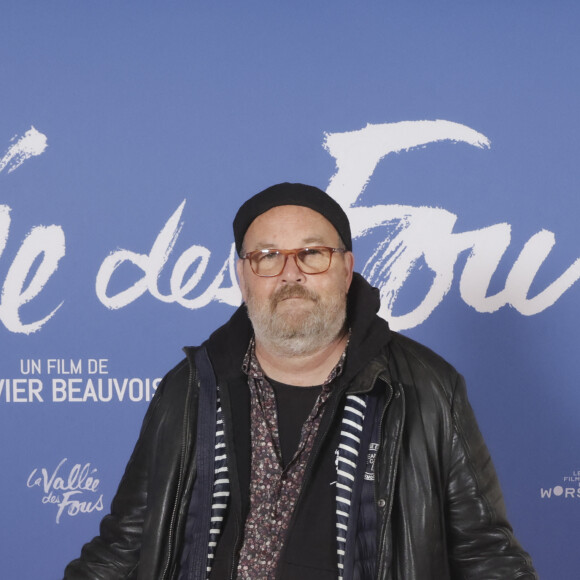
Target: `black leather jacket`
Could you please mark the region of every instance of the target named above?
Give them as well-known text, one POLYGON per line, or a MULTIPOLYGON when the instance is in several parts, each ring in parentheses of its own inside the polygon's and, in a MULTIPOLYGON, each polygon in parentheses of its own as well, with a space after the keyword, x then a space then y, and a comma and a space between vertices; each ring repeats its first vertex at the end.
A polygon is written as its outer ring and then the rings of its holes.
MULTIPOLYGON (((384 385, 385 393, 381 422, 382 437, 376 461, 376 501, 379 528, 377 578, 382 580, 537 579, 529 557, 514 537, 506 516, 501 492, 491 460, 468 401, 463 379, 451 366, 427 348, 389 330, 385 321, 377 317, 378 293, 356 274, 349 295, 348 317, 352 332, 343 374, 347 392, 369 392, 377 382, 384 385)), ((198 388, 190 350, 187 357, 165 377, 148 409, 137 443, 109 512, 101 522, 100 535, 84 546, 80 558, 68 564, 64 579, 110 580, 119 579, 160 580, 176 578, 192 486, 196 476, 195 457, 198 388)), ((252 330, 243 305, 226 325, 217 330, 205 344, 220 386, 229 445, 234 445, 227 418, 232 416, 230 386, 239 380, 240 367, 252 330)), ((229 474, 235 479, 235 468, 229 474)))

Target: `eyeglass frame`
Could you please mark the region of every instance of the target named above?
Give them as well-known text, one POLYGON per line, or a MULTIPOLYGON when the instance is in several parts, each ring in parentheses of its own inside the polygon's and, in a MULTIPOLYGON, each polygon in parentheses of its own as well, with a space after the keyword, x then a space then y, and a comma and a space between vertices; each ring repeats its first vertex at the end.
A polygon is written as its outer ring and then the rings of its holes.
POLYGON ((268 278, 282 275, 286 266, 289 255, 294 255, 294 258, 296 265, 300 272, 306 275, 316 275, 325 273, 329 270, 332 262, 332 256, 336 253, 346 254, 348 250, 341 248, 336 248, 325 246, 309 246, 290 250, 286 250, 275 248, 268 248, 256 250, 250 252, 246 252, 242 255, 240 255, 240 259, 244 260, 248 259, 252 271, 256 276, 268 278), (307 250, 323 250, 330 250, 329 264, 327 268, 319 272, 305 272, 300 266, 298 258, 298 253, 307 250), (280 271, 278 274, 258 274, 254 269, 251 258, 255 255, 261 253, 265 254, 269 252, 275 252, 284 255, 284 262, 280 271))

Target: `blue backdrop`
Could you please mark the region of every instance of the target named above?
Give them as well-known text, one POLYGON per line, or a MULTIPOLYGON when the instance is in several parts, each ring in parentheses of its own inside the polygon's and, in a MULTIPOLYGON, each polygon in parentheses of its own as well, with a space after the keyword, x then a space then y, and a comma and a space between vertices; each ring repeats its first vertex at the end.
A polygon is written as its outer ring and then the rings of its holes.
POLYGON ((6 2, 0 13, 0 517, 0 577, 9 580, 56 578, 98 528, 130 454, 143 414, 161 376, 181 358, 180 346, 199 343, 232 313, 240 298, 232 269, 231 222, 238 206, 253 193, 279 181, 302 181, 328 190, 347 210, 354 226, 357 269, 382 290, 384 315, 393 327, 426 344, 455 364, 468 380, 470 397, 498 469, 514 529, 545 579, 577 578, 580 504, 580 394, 578 377, 580 246, 578 67, 580 7, 574 2, 540 0, 336 3, 314 6, 312 2, 85 2, 6 2))

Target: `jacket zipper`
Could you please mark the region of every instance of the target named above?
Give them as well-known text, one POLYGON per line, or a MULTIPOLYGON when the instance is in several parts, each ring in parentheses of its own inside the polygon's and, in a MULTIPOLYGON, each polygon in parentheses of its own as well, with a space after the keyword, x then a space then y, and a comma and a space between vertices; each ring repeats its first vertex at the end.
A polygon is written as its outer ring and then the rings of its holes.
MULTIPOLYGON (((379 425, 379 440, 382 441, 382 436, 383 422, 387 409, 392 401, 393 397, 394 390, 390 382, 386 379, 379 377, 379 380, 383 381, 390 389, 389 395, 384 404, 381 415, 379 425)), ((374 489, 374 493, 375 505, 378 501, 378 472, 375 480, 374 489)))
MULTIPOLYGON (((383 538, 386 532, 385 526, 387 522, 386 518, 381 525, 379 540, 379 547, 377 567, 377 577, 380 577, 379 574, 385 572, 384 567, 384 550, 381 551, 381 546, 383 543, 383 538)), ((394 464, 392 468, 392 478, 391 487, 387 501, 386 509, 386 513, 391 513, 394 494, 394 482, 397 476, 398 468, 398 461, 394 461, 394 464)), ((386 381, 391 388, 391 396, 384 407, 380 423, 381 434, 382 430, 383 419, 386 413, 386 411, 394 395, 394 390, 391 384, 386 381)), ((402 427, 400 427, 397 436, 395 455, 398 460, 401 441, 401 435, 402 427)), ((377 501, 378 476, 375 481, 375 501, 377 501)))
POLYGON ((232 565, 229 577, 231 580, 235 580, 235 572, 237 567, 238 561, 238 557, 237 555, 239 552, 240 547, 241 549, 240 542, 241 537, 240 532, 240 523, 238 519, 236 522, 236 540, 234 546, 234 554, 232 560, 232 565))
POLYGON ((180 453, 180 465, 178 475, 178 480, 175 500, 171 517, 167 543, 168 549, 165 567, 160 580, 165 580, 169 571, 173 553, 173 542, 175 537, 175 533, 177 514, 180 504, 181 491, 183 484, 183 480, 185 468, 185 451, 187 443, 189 431, 189 403, 192 389, 194 383, 197 378, 197 368, 195 374, 195 380, 191 369, 190 372, 189 387, 186 394, 185 407, 182 432, 182 437, 180 453))

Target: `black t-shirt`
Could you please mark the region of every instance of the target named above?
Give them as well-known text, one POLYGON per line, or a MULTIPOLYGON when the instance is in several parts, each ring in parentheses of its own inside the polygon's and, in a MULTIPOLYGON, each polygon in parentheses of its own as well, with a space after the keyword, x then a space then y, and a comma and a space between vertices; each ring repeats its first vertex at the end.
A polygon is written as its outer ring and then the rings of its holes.
POLYGON ((278 420, 278 427, 282 461, 284 468, 290 462, 297 449, 300 438, 302 427, 309 415, 322 389, 322 385, 310 387, 288 385, 267 378, 274 391, 276 399, 278 420))

